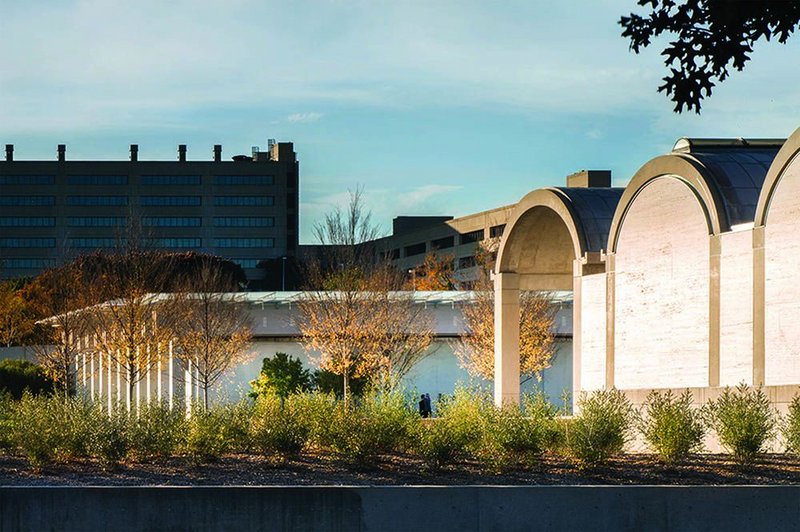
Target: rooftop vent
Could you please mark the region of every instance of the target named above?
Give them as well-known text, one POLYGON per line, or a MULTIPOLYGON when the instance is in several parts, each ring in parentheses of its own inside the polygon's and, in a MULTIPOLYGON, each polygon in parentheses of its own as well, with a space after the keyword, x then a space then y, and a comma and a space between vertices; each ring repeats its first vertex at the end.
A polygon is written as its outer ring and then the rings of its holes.
POLYGON ((606 188, 611 186, 611 170, 582 170, 567 176, 567 187, 572 188, 606 188))
POLYGON ((678 153, 686 153, 699 152, 711 150, 752 148, 755 149, 780 149, 787 139, 770 139, 766 138, 758 139, 730 138, 694 138, 682 137, 677 140, 672 151, 678 153))

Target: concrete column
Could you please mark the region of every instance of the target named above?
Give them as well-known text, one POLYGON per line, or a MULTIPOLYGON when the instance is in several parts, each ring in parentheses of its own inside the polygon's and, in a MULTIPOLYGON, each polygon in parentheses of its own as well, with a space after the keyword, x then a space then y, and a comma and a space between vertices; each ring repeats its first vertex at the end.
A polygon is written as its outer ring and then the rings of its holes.
POLYGON ((763 386, 765 379, 765 226, 754 227, 753 234, 753 334, 752 386, 763 386))
POLYGON ((708 386, 713 387, 718 387, 720 383, 720 335, 721 317, 720 294, 721 248, 721 240, 719 235, 711 235, 710 240, 709 305, 709 331, 708 386))
POLYGON ((615 383, 615 285, 615 253, 608 253, 605 258, 607 275, 606 294, 606 374, 605 385, 606 389, 610 389, 614 387, 615 383))
POLYGON ((520 371, 519 348, 520 314, 519 275, 515 273, 499 273, 494 276, 495 294, 495 359, 494 397, 496 406, 501 406, 505 403, 519 404, 520 394, 520 371))
POLYGON ((573 267, 573 336, 572 381, 573 391, 572 395, 573 413, 577 412, 577 401, 581 389, 582 337, 581 333, 582 329, 581 311, 582 303, 582 281, 583 265, 581 260, 575 260, 573 267))

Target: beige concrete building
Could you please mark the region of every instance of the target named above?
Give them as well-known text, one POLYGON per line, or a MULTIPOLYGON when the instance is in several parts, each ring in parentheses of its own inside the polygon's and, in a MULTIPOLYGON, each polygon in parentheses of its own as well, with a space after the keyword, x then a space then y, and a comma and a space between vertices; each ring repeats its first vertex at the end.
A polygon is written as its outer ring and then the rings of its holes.
POLYGON ((783 406, 797 392, 800 379, 800 291, 795 275, 800 251, 800 129, 787 140, 680 139, 671 153, 646 162, 625 188, 544 189, 531 192, 514 208, 501 243, 496 271, 496 400, 515 400, 518 396, 518 290, 537 289, 572 289, 574 297, 573 389, 577 392, 617 387, 640 402, 651 389, 691 389, 699 403, 716 394, 722 387, 742 383, 765 387, 775 405, 783 406))
POLYGON ((449 216, 401 216, 394 219, 392 235, 369 242, 380 256, 389 258, 399 270, 413 273, 414 269, 421 265, 429 252, 435 251, 439 257, 452 257, 455 276, 462 284, 462 288, 469 288, 469 281, 476 279, 475 256, 479 243, 494 240, 498 242, 516 205, 509 205, 457 218, 449 216))

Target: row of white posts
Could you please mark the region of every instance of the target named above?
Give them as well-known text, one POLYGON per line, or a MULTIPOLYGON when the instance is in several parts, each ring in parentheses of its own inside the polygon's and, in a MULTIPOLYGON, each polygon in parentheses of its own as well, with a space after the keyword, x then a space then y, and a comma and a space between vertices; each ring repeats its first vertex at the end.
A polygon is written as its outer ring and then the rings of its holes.
POLYGON ((191 414, 192 401, 200 399, 200 383, 198 365, 189 361, 178 361, 173 353, 173 341, 169 342, 167 353, 162 353, 159 349, 152 355, 156 357, 155 364, 149 363, 151 359, 148 346, 146 373, 135 383, 135 397, 132 399, 127 379, 128 375, 125 367, 114 361, 111 355, 91 350, 89 338, 85 336, 80 354, 75 355, 75 370, 76 380, 85 396, 98 402, 101 406, 106 403, 109 412, 113 409, 115 404, 125 404, 129 412, 134 400, 137 413, 142 403, 142 383, 144 382, 144 402, 149 405, 152 400, 159 402, 166 400, 171 411, 175 405, 175 368, 176 362, 184 367, 183 385, 184 391, 184 404, 187 416, 191 414), (152 383, 155 377, 156 383, 155 397, 153 396, 152 383))

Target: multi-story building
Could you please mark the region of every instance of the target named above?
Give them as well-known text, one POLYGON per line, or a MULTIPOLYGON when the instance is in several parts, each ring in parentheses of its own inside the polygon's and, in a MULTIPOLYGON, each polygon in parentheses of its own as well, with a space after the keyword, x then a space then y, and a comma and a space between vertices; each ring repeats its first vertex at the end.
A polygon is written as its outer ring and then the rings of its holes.
POLYGON ((62 259, 96 250, 119 247, 133 220, 144 242, 152 247, 175 251, 198 251, 222 256, 240 264, 250 279, 259 278, 259 261, 295 255, 298 243, 299 165, 291 143, 275 143, 271 141, 267 152, 253 148, 251 155, 237 155, 223 162, 221 145, 214 145, 213 159, 208 161, 188 161, 186 145, 179 145, 177 161, 140 161, 138 145, 130 145, 130 161, 68 161, 65 145, 59 145, 56 160, 14 161, 14 145, 6 145, 5 161, 0 161, 0 276, 7 278, 33 275, 62 259))
MULTIPOLYGON (((397 268, 413 276, 415 271, 424 261, 427 253, 434 252, 440 260, 445 257, 452 258, 455 276, 463 288, 469 288, 471 283, 476 277, 476 254, 479 245, 484 244, 488 253, 495 254, 501 238, 517 204, 513 204, 456 218, 449 216, 402 216, 394 218, 392 234, 369 243, 373 245, 379 257, 388 257, 397 268)), ((574 188, 604 188, 611 186, 611 172, 607 170, 582 170, 566 177, 567 187, 574 188)))

